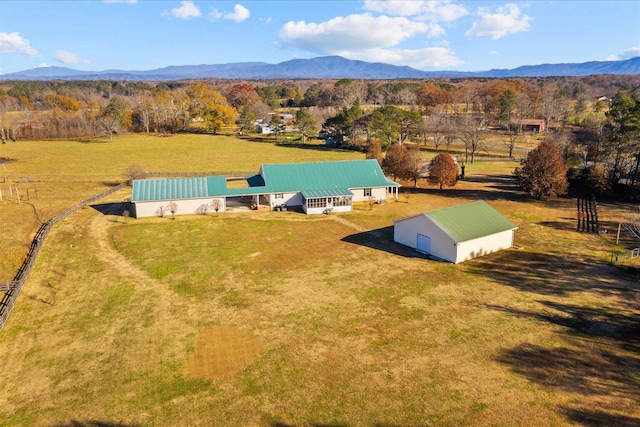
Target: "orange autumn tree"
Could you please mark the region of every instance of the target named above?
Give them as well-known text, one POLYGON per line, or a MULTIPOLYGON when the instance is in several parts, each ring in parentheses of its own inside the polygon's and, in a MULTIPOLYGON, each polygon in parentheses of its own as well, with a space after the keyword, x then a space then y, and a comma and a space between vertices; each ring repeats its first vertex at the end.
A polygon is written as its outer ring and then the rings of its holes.
POLYGON ((518 181, 521 189, 533 197, 540 199, 548 197, 555 197, 566 193, 568 189, 568 182, 566 174, 568 167, 558 149, 551 141, 542 141, 538 147, 531 151, 521 165, 514 170, 514 174, 518 181))
POLYGON ((431 184, 438 185, 441 191, 445 185, 450 187, 456 185, 458 178, 458 167, 451 155, 447 153, 441 153, 433 158, 429 166, 428 180, 431 184))
POLYGON ((209 87, 203 82, 196 82, 189 86, 187 90, 189 110, 192 119, 197 118, 202 119, 207 130, 216 134, 223 126, 233 124, 238 112, 229 105, 226 98, 218 91, 209 87))

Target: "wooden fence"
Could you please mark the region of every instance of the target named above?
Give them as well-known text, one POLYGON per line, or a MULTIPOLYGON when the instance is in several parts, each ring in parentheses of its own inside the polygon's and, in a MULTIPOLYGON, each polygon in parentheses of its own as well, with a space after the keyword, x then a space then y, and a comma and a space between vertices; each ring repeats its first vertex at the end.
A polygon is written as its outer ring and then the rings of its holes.
POLYGON ((44 240, 56 224, 89 204, 107 196, 125 187, 128 182, 124 182, 106 191, 89 198, 42 224, 36 233, 32 241, 28 252, 22 264, 15 275, 12 281, 3 283, 3 288, 7 289, 0 301, 0 331, 6 322, 15 303, 36 261, 44 240))
POLYGON ((579 197, 577 200, 577 214, 578 220, 577 227, 577 231, 591 233, 600 234, 599 225, 597 205, 594 195, 590 198, 586 197, 579 197))

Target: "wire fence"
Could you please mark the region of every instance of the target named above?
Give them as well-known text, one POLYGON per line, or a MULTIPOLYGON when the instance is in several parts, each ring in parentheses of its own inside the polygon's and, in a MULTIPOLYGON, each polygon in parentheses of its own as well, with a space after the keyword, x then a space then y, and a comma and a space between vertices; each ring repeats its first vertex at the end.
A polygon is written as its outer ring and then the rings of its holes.
POLYGON ((31 271, 35 264, 43 242, 55 225, 69 216, 88 205, 113 193, 125 187, 127 182, 122 183, 83 201, 46 222, 42 224, 36 233, 32 241, 27 254, 22 264, 16 273, 12 281, 3 283, 1 289, 7 289, 0 301, 0 330, 3 328, 31 271))

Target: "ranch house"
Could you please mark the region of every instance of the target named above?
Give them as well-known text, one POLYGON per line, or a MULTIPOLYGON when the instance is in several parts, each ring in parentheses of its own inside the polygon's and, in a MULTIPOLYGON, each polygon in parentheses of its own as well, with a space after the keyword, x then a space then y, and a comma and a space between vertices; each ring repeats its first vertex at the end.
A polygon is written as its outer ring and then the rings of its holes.
POLYGON ((385 177, 376 160, 356 160, 350 161, 318 162, 262 165, 258 174, 248 176, 243 179, 246 185, 236 188, 236 184, 229 186, 231 179, 224 176, 133 180, 132 202, 134 206, 134 214, 136 218, 174 214, 190 214, 266 208, 273 210, 301 209, 307 214, 315 214, 351 211, 353 203, 362 202, 373 202, 384 203, 386 199, 392 197, 397 199, 399 184, 385 177))
POLYGON ((494 252, 512 247, 517 226, 508 220, 484 201, 479 201, 464 205, 423 213, 393 221, 394 225, 394 241, 413 248, 434 258, 453 263, 457 263, 485 255, 494 252))

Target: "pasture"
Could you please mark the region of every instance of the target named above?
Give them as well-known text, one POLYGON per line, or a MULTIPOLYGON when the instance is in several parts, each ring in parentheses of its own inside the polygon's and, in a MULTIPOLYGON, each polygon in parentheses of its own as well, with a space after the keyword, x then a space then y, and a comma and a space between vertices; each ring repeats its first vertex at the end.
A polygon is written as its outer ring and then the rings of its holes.
MULTIPOLYGON (((479 162, 466 168, 467 180, 441 192, 422 184, 416 189, 404 189, 397 202, 359 207, 347 215, 306 216, 293 212, 245 212, 137 220, 102 214, 98 206, 83 209, 57 225, 44 243, 37 265, 0 336, 0 352, 5 367, 0 385, 0 424, 49 426, 220 425, 290 426, 315 425, 353 426, 474 425, 522 426, 607 425, 631 426, 640 423, 640 345, 638 277, 627 273, 626 265, 610 265, 611 237, 576 232, 575 200, 533 201, 518 193, 511 175, 515 162, 479 162), (515 248, 458 265, 430 261, 392 241, 392 219, 480 199, 485 200, 519 226, 515 248)), ((109 143, 21 142, 0 147, 0 156, 15 160, 6 166, 12 177, 31 176, 40 196, 29 203, 0 202, 3 239, 19 250, 37 226, 36 213, 43 220, 118 181, 131 163, 159 171, 256 171, 261 163, 360 158, 358 153, 244 141, 222 136, 178 136, 169 138, 127 137, 109 143)), ((620 219, 621 209, 614 205, 600 205, 600 219, 611 228, 620 219)), ((127 188, 98 203, 119 203, 131 195, 127 188)))

